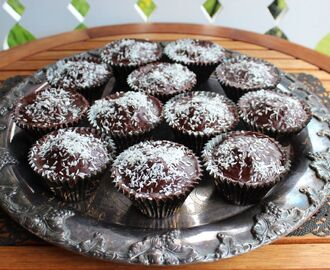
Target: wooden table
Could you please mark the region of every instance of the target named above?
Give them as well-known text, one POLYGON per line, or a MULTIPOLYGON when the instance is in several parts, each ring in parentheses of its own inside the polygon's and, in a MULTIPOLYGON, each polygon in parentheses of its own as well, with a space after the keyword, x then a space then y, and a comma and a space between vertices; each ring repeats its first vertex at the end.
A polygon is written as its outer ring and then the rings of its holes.
MULTIPOLYGON (((266 59, 285 71, 293 73, 305 72, 313 75, 321 80, 325 88, 330 92, 330 58, 308 49, 277 38, 233 29, 208 26, 181 24, 146 24, 142 25, 126 25, 102 27, 67 33, 35 41, 8 51, 0 52, 0 80, 4 80, 9 77, 17 75, 28 75, 40 68, 66 56, 82 51, 100 47, 113 40, 125 37, 148 38, 152 40, 171 40, 186 37, 212 40, 226 48, 235 50, 248 55, 266 59)), ((177 267, 176 269, 293 269, 330 269, 330 237, 319 237, 312 235, 307 235, 302 237, 287 237, 249 253, 234 258, 222 260, 215 263, 177 267)), ((99 261, 94 259, 77 255, 53 246, 43 245, 32 246, 0 246, 0 269, 141 269, 146 267, 140 266, 128 266, 99 261)), ((149 267, 154 270, 157 267, 149 267)))

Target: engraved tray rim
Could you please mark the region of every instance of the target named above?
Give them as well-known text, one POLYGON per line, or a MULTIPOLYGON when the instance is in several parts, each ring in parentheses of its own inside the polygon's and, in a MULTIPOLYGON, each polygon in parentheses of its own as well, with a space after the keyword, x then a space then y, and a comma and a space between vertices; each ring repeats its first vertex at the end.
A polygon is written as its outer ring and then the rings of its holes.
MULTIPOLYGON (((315 186, 308 185, 299 189, 300 196, 305 196, 305 206, 295 205, 287 200, 275 199, 256 206, 257 214, 253 216, 253 223, 250 229, 240 234, 226 233, 222 226, 217 228, 217 224, 209 224, 183 229, 138 229, 132 228, 125 237, 120 233, 124 230, 117 225, 106 228, 96 222, 82 216, 73 209, 59 207, 52 201, 45 204, 38 200, 32 201, 26 195, 24 189, 16 178, 12 168, 16 161, 8 150, 8 140, 12 135, 12 129, 7 128, 10 112, 15 102, 21 95, 21 90, 28 85, 42 83, 45 67, 26 79, 10 90, 0 101, 0 205, 13 219, 29 231, 44 240, 77 253, 115 262, 134 264, 157 265, 168 264, 173 265, 206 262, 211 262, 245 253, 276 240, 290 233, 301 225, 321 207, 330 191, 330 145, 329 112, 316 95, 311 93, 297 80, 290 75, 280 72, 289 83, 286 88, 304 98, 312 106, 313 119, 321 129, 314 132, 314 137, 324 141, 326 145, 321 151, 310 153, 306 159, 308 162, 307 169, 314 178, 312 182, 319 181, 315 186), (77 235, 71 227, 75 225, 79 226, 77 230, 84 233, 77 235), (206 235, 204 240, 197 240, 202 235, 206 235)), ((94 54, 97 50, 86 53, 94 54)))

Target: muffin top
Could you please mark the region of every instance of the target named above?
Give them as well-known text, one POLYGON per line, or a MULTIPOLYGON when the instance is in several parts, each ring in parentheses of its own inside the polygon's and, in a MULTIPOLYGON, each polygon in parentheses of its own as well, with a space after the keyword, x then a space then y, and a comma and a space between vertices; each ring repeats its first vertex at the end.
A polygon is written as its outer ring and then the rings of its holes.
POLYGON ((16 105, 13 116, 16 123, 37 128, 48 128, 59 127, 69 123, 78 121, 86 112, 89 106, 88 101, 80 94, 74 91, 70 91, 59 88, 52 88, 48 85, 38 90, 33 92, 22 98, 16 105))
POLYGON ((207 92, 197 91, 195 92, 184 93, 174 97, 167 102, 164 107, 164 114, 166 121, 171 127, 180 131, 195 134, 199 134, 208 135, 221 133, 229 130, 235 127, 238 122, 238 113, 235 104, 225 97, 213 92, 207 92))
POLYGON ((162 104, 158 99, 152 96, 139 92, 127 91, 129 92, 118 92, 97 101, 91 106, 88 112, 88 119, 91 125, 105 133, 114 135, 117 134, 124 134, 144 131, 150 129, 162 120, 162 104))
POLYGON ((193 88, 196 83, 196 75, 186 67, 180 64, 162 63, 153 63, 141 67, 131 73, 128 77, 127 81, 130 87, 135 90, 144 92, 149 94, 164 95, 170 95, 190 90, 193 88))
POLYGON ((280 145, 273 139, 263 134, 249 131, 242 131, 240 132, 231 132, 224 135, 220 135, 214 138, 206 144, 203 154, 207 170, 216 177, 221 178, 225 178, 235 181, 248 183, 263 182, 271 182, 275 180, 287 170, 287 163, 286 154, 280 145))
POLYGON ((269 63, 263 60, 257 58, 247 57, 236 57, 222 63, 216 68, 216 75, 220 82, 226 85, 233 87, 247 90, 260 89, 262 88, 267 89, 274 88, 278 84, 280 79, 279 72, 276 67, 269 63))
POLYGON ((158 43, 145 40, 133 39, 120 39, 112 42, 106 45, 101 54, 102 61, 110 65, 132 66, 136 66, 149 63, 154 62, 160 59, 162 55, 162 48, 158 43))
POLYGON ((114 145, 110 139, 102 137, 96 130, 89 128, 70 128, 68 129, 61 129, 48 134, 37 141, 30 150, 29 157, 29 162, 31 166, 36 172, 49 179, 52 179, 56 181, 70 181, 90 177, 102 171, 112 161, 113 161, 115 149, 114 145))
POLYGON ((96 87, 102 85, 107 82, 112 74, 112 72, 107 68, 106 64, 102 64, 97 58, 79 59, 72 58, 58 61, 52 66, 47 69, 46 76, 47 81, 54 87, 60 87, 65 89, 76 90, 81 90, 96 87))
POLYGON ((205 40, 185 39, 182 39, 171 42, 165 47, 164 52, 172 61, 179 62, 186 64, 215 64, 220 62, 224 59, 225 55, 225 50, 219 45, 210 41, 205 40))
POLYGON ((273 128, 282 131, 298 128, 306 125, 309 121, 311 116, 310 109, 307 103, 294 97, 284 94, 267 90, 261 90, 247 93, 239 100, 238 104, 242 118, 261 127, 269 129, 273 128))
POLYGON ((201 172, 200 166, 198 160, 192 151, 183 145, 169 141, 162 140, 160 141, 145 141, 130 147, 120 154, 115 161, 112 168, 112 172, 113 182, 122 190, 135 195, 135 197, 167 197, 173 195, 180 195, 191 189, 199 180, 201 172))

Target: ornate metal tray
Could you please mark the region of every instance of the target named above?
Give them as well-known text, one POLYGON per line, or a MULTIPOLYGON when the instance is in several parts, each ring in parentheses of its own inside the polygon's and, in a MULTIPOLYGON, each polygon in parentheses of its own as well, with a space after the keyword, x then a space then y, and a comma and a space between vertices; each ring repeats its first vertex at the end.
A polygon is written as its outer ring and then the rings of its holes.
MULTIPOLYGON (((313 118, 306 129, 286 144, 293 157, 293 163, 290 175, 273 189, 260 204, 241 207, 228 204, 218 196, 211 181, 205 177, 201 184, 188 197, 178 215, 174 217, 160 220, 147 218, 140 214, 123 195, 115 191, 109 179, 105 178, 97 192, 88 200, 74 204, 64 203, 55 198, 42 185, 40 180, 29 167, 26 160, 27 151, 35 139, 25 132, 15 127, 9 116, 14 103, 33 86, 38 87, 44 80, 44 68, 11 89, 0 100, 0 203, 10 216, 28 230, 48 242, 82 254, 116 262, 136 264, 184 264, 202 262, 210 262, 244 253, 269 243, 291 232, 309 218, 322 204, 330 190, 330 135, 328 110, 322 105, 319 97, 307 91, 303 85, 290 75, 282 73, 282 80, 279 86, 281 90, 290 92, 306 100, 312 106, 313 118)), ((209 81, 200 86, 200 90, 223 92, 215 78, 211 77, 209 81)), ((160 138, 173 139, 171 132, 165 126, 153 137, 160 138)), ((113 78, 107 86, 106 93, 125 88, 116 84, 113 78)))

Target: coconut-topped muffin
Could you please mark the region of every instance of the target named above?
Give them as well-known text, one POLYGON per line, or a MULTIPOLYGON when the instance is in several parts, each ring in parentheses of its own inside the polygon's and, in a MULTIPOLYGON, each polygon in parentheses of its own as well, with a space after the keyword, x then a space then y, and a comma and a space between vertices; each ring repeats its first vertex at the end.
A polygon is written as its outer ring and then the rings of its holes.
POLYGON ((91 107, 88 112, 88 119, 91 125, 97 129, 105 133, 110 135, 124 143, 130 142, 130 139, 141 139, 141 135, 145 135, 161 123, 162 119, 162 103, 155 97, 139 92, 127 91, 129 92, 118 92, 97 101, 91 107))
POLYGON ((187 39, 181 39, 169 43, 164 49, 164 53, 170 61, 178 63, 185 65, 197 75, 197 79, 198 83, 200 83, 207 80, 218 64, 224 60, 226 56, 226 51, 219 45, 213 42, 205 40, 187 39))
POLYGON ((264 134, 248 131, 239 131, 220 135, 214 138, 206 144, 203 153, 203 157, 207 172, 213 177, 218 188, 225 197, 231 201, 238 204, 244 204, 257 201, 265 195, 281 178, 288 170, 290 165, 288 161, 286 152, 278 142, 264 134))
POLYGON ((237 110, 235 104, 224 96, 213 92, 196 91, 196 92, 183 93, 174 97, 167 102, 164 107, 164 112, 165 120, 175 133, 180 141, 192 142, 194 141, 197 143, 194 148, 199 148, 203 147, 203 142, 211 137, 224 132, 232 130, 238 123, 239 119, 237 110))
POLYGON ((63 88, 69 90, 74 90, 78 91, 84 95, 88 98, 98 97, 101 95, 105 85, 109 80, 112 74, 112 71, 108 69, 107 65, 100 62, 98 58, 89 57, 91 58, 73 58, 61 60, 57 62, 52 66, 47 69, 46 76, 48 83, 54 87, 58 87, 63 88))
POLYGON ((216 74, 218 79, 220 83, 223 87, 226 93, 226 95, 235 101, 246 92, 259 90, 262 89, 274 89, 279 82, 280 81, 280 77, 278 69, 270 63, 260 59, 244 56, 233 58, 220 64, 216 69, 216 74))
POLYGON ((96 187, 99 181, 96 176, 100 175, 114 159, 115 147, 111 140, 103 136, 95 130, 90 128, 70 128, 68 129, 61 129, 48 134, 37 141, 30 150, 29 155, 29 162, 33 170, 42 176, 53 192, 65 199, 74 201, 83 198, 85 193, 92 187, 96 187))
POLYGON ((201 170, 198 160, 192 151, 185 147, 177 143, 162 140, 164 141, 146 141, 130 147, 120 154, 116 159, 112 168, 112 177, 116 187, 124 194, 129 197, 138 208, 145 214, 152 217, 164 217, 172 214, 177 211, 188 195, 200 180, 201 170))
POLYGON ((182 39, 171 42, 165 47, 164 52, 169 59, 175 62, 186 64, 197 64, 202 65, 215 64, 219 63, 224 59, 225 55, 225 50, 219 45, 213 42, 207 40, 185 39, 182 39))
POLYGON ((184 92, 190 91, 197 84, 196 75, 186 67, 180 64, 174 63, 175 64, 167 63, 153 63, 141 67, 131 73, 128 77, 127 81, 130 88, 136 91, 141 91, 145 93, 153 95, 163 100, 167 100, 171 97, 177 94, 184 92))
POLYGON ((31 93, 19 100, 14 109, 12 116, 14 121, 19 127, 39 133, 43 133, 63 127, 71 126, 76 124, 83 118, 87 111, 89 106, 88 101, 80 94, 74 91, 69 91, 59 88, 53 88, 47 85, 31 93))
POLYGON ((290 135, 298 133, 307 125, 311 118, 311 113, 310 108, 306 102, 297 98, 285 94, 267 90, 256 91, 248 93, 241 97, 238 103, 240 110, 240 114, 243 121, 249 125, 252 129, 261 131, 274 136, 281 135, 290 135))
POLYGON ((160 59, 162 55, 162 49, 159 43, 140 39, 120 39, 112 42, 106 45, 101 54, 101 57, 104 62, 112 66, 138 66, 149 63, 154 62, 160 59))

